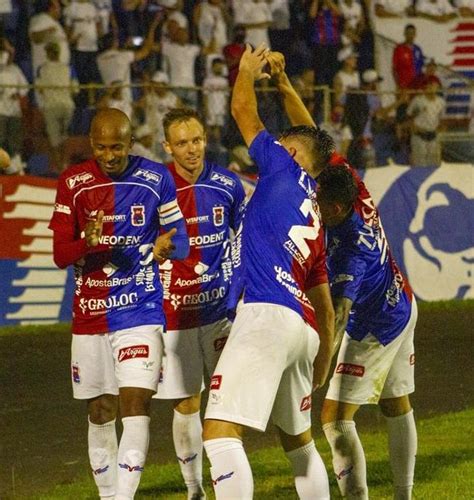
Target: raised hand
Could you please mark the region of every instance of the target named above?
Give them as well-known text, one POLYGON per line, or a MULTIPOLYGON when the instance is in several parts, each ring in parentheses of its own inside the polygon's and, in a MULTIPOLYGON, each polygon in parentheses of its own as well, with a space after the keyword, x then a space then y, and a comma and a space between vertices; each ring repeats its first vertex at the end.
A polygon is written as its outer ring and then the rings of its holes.
POLYGON ((277 79, 285 72, 285 59, 282 53, 274 51, 270 51, 266 56, 267 61, 270 67, 271 76, 277 79))
POLYGON ((174 250, 175 250, 175 246, 172 241, 172 237, 176 234, 177 230, 176 228, 169 229, 169 231, 158 236, 155 242, 155 245, 153 249, 153 253, 154 259, 158 261, 159 264, 161 264, 169 258, 174 250))
POLYGON ((100 210, 97 215, 97 218, 87 223, 84 231, 85 233, 86 244, 90 247, 94 247, 98 245, 102 235, 103 227, 103 221, 104 211, 100 210))
POLYGON ((239 71, 247 71, 253 75, 254 80, 268 79, 272 76, 262 70, 267 63, 267 57, 269 50, 263 42, 256 49, 252 49, 251 45, 246 44, 246 49, 241 58, 239 65, 239 71))

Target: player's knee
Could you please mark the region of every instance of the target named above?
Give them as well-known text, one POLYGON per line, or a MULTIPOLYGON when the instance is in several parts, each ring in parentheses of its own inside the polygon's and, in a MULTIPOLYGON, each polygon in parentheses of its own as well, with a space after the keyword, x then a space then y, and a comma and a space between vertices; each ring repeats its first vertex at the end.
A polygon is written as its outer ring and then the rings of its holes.
POLYGON ((102 425, 115 419, 117 414, 117 403, 118 401, 116 396, 108 395, 103 395, 99 397, 89 400, 88 401, 88 410, 89 420, 94 424, 98 425, 102 425))
POLYGON ((386 417, 395 417, 403 415, 411 411, 411 404, 408 395, 396 398, 382 399, 378 402, 383 415, 386 417))
POLYGON ((206 419, 203 426, 203 440, 205 441, 213 439, 224 438, 228 437, 232 438, 236 438, 242 440, 243 436, 243 429, 240 425, 235 423, 218 420, 206 419))
POLYGON ((120 408, 121 418, 125 417, 146 415, 150 414, 151 399, 154 392, 148 389, 136 388, 120 388, 120 408))
POLYGON ((301 434, 296 435, 292 435, 288 434, 278 427, 280 439, 283 449, 287 452, 300 448, 308 444, 313 440, 311 431, 311 427, 301 434))
POLYGON ((197 394, 183 399, 176 400, 174 405, 174 409, 180 413, 186 415, 197 413, 200 409, 201 403, 201 395, 197 394))

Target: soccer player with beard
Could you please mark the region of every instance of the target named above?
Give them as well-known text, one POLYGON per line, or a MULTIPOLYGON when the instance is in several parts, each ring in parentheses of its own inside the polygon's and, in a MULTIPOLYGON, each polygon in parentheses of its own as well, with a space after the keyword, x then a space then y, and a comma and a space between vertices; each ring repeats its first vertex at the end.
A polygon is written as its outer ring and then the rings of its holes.
POLYGON ((91 122, 90 139, 94 158, 68 168, 59 178, 54 212, 49 227, 54 231, 53 250, 55 263, 61 268, 74 265, 76 285, 73 308, 71 363, 71 374, 74 397, 87 401, 89 426, 88 433, 89 459, 101 499, 127 500, 134 498, 144 466, 149 442, 149 413, 151 398, 157 389, 163 349, 162 341, 165 319, 162 303, 163 294, 157 261, 186 257, 190 248, 183 217, 177 203, 174 180, 165 166, 140 157, 128 155, 133 142, 130 120, 118 109, 106 109, 97 113, 91 122), (123 427, 121 439, 117 442, 115 420, 119 411, 123 427))
POLYGON ((164 306, 167 322, 167 331, 163 336, 165 352, 162 374, 155 399, 174 399, 173 436, 175 450, 190 499, 205 498, 202 482, 202 426, 200 416, 201 392, 203 388, 204 366, 210 377, 213 372, 230 330, 230 324, 226 317, 226 308, 232 271, 231 258, 231 236, 239 226, 245 195, 242 185, 236 174, 205 160, 206 136, 204 125, 200 117, 194 110, 187 108, 178 108, 168 111, 163 120, 165 139, 163 146, 166 152, 172 156, 173 161, 168 167, 177 187, 177 199, 185 219, 190 240, 190 254, 186 259, 179 261, 168 261, 159 269, 164 291, 164 306))

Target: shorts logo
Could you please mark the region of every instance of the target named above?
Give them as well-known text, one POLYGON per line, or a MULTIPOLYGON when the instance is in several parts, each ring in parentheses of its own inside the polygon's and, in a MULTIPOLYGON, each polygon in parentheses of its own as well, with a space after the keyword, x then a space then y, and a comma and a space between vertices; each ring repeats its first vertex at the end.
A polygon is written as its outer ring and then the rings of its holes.
POLYGON ((221 385, 222 379, 222 375, 213 375, 211 379, 210 386, 210 390, 219 390, 221 385))
POLYGON ((73 381, 75 384, 79 384, 81 383, 80 374, 80 370, 78 365, 77 364, 73 364, 71 367, 72 371, 72 377, 73 381))
POLYGON ((145 223, 145 209, 144 205, 132 205, 131 208, 131 220, 132 226, 143 226, 145 223))
POLYGON ((415 354, 413 353, 411 354, 410 355, 409 359, 409 363, 412 367, 412 365, 415 365, 415 354))
POLYGON ((336 372, 337 374, 350 375, 350 376, 363 377, 365 372, 365 367, 360 365, 356 365, 347 363, 340 363, 337 365, 336 372))
POLYGON ((213 221, 215 226, 219 226, 223 225, 224 221, 224 207, 222 206, 214 206, 213 209, 213 221))
POLYGON ((311 409, 312 403, 312 396, 311 395, 304 397, 301 402, 300 411, 307 411, 311 409))
POLYGON ((84 172, 68 178, 66 181, 67 186, 72 190, 73 189, 78 185, 81 184, 85 184, 90 182, 96 178, 90 173, 84 172))
POLYGON ((219 477, 214 480, 212 480, 213 484, 214 485, 215 485, 221 481, 226 479, 230 479, 234 474, 234 471, 230 472, 229 473, 220 475, 219 477))
POLYGON ((222 337, 218 338, 214 341, 214 349, 216 352, 221 351, 224 347, 227 341, 227 337, 228 339, 227 335, 226 337, 222 337))
POLYGON ((140 358, 149 358, 149 345, 136 345, 120 349, 118 357, 119 362, 125 361, 129 359, 140 358))

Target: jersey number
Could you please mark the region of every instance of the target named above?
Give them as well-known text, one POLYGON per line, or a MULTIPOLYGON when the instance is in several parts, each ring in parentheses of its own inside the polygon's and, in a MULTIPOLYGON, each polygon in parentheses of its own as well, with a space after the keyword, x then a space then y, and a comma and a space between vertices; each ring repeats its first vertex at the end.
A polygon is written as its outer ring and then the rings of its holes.
POLYGON ((307 259, 311 251, 306 239, 312 241, 317 239, 320 227, 319 218, 314 209, 310 199, 306 198, 300 206, 300 210, 305 217, 311 215, 313 219, 312 224, 308 226, 296 225, 292 226, 288 233, 289 238, 291 239, 303 257, 307 259))

